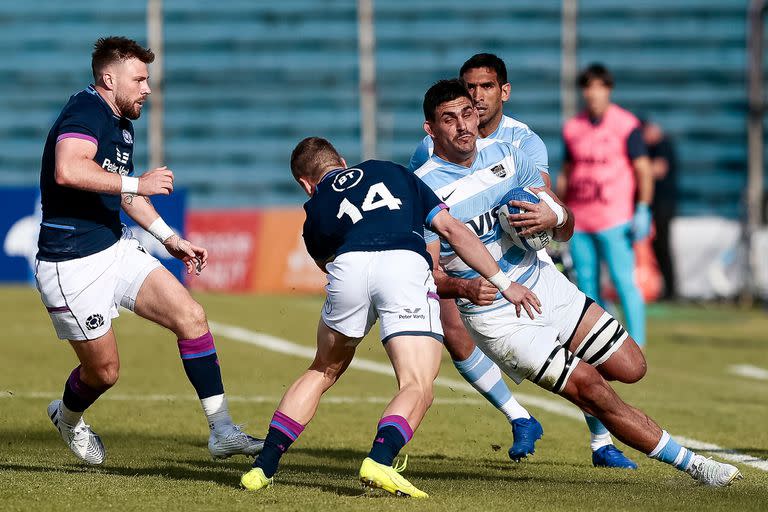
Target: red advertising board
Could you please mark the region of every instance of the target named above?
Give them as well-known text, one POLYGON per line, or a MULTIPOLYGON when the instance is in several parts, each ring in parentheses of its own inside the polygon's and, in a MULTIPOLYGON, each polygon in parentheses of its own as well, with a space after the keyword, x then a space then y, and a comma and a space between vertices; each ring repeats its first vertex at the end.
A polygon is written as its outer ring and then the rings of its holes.
POLYGON ((187 231, 190 241, 209 250, 209 265, 201 275, 189 278, 187 282, 190 287, 200 289, 242 292, 287 293, 320 293, 326 282, 324 273, 318 269, 306 251, 301 234, 305 215, 301 208, 285 208, 283 209, 199 211, 189 213, 187 220, 187 231))

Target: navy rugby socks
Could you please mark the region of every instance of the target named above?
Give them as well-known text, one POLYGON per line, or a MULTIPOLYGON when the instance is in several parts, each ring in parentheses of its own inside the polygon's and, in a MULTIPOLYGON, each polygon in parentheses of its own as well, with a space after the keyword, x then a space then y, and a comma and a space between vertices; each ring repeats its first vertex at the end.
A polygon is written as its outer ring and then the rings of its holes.
POLYGON ((220 368, 212 335, 209 331, 196 339, 178 339, 178 345, 183 365, 188 378, 195 389, 200 399, 223 394, 224 392, 220 368))
POLYGON ((261 468, 267 478, 271 478, 276 473, 280 459, 304 430, 304 425, 302 425, 280 411, 275 411, 271 421, 262 452, 258 456, 253 465, 254 468, 261 468))
POLYGON ((66 423, 74 426, 79 420, 83 412, 95 402, 104 391, 93 388, 81 380, 80 375, 81 366, 79 364, 71 373, 65 385, 63 396, 61 412, 62 412, 62 420, 66 423))
POLYGON ((394 459, 403 447, 409 442, 413 435, 413 431, 406 419, 398 415, 390 415, 382 418, 379 422, 376 436, 368 456, 370 458, 376 462, 387 466, 391 466, 394 459))

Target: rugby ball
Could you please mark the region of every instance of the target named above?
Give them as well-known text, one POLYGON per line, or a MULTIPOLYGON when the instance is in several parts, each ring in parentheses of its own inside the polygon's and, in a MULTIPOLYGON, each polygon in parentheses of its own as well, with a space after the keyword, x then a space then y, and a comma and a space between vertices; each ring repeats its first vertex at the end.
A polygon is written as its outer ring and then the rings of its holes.
POLYGON ((508 202, 513 200, 535 204, 541 200, 527 187, 524 188, 513 188, 506 194, 502 200, 502 204, 498 211, 498 221, 502 230, 508 235, 515 246, 527 251, 537 251, 542 249, 548 245, 552 238, 553 234, 552 230, 547 230, 539 232, 527 237, 520 236, 520 232, 525 228, 518 228, 510 226, 507 216, 511 214, 523 213, 526 210, 509 205, 508 202))

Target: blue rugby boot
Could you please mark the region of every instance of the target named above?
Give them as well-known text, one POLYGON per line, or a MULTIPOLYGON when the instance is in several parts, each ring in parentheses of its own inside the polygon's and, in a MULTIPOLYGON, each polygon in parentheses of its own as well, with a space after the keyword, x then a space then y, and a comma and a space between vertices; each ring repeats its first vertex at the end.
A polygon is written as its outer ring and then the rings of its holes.
POLYGON ((510 459, 517 462, 535 452, 535 442, 543 436, 543 429, 540 423, 532 416, 529 419, 519 418, 512 421, 513 435, 513 443, 508 452, 510 459))
POLYGON ((628 458, 617 448, 613 444, 609 444, 598 449, 592 453, 592 462, 595 467, 630 469, 634 470, 638 468, 637 464, 628 458))

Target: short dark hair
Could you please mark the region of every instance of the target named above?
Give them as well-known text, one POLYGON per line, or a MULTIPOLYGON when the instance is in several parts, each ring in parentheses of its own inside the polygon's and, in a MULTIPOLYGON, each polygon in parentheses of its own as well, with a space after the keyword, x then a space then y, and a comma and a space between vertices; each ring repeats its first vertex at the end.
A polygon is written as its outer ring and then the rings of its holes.
POLYGON ((465 96, 473 105, 474 103, 470 94, 462 82, 458 79, 450 79, 446 80, 440 80, 432 85, 425 94, 423 104, 424 117, 428 121, 435 121, 435 111, 440 104, 460 98, 465 96))
POLYGON ((297 181, 300 177, 318 179, 327 168, 334 166, 343 166, 343 159, 333 145, 326 139, 319 137, 307 137, 298 143, 292 152, 290 160, 290 165, 293 176, 297 181))
POLYGON ((507 84, 508 80, 506 66, 503 60, 494 54, 486 53, 480 53, 472 56, 463 64, 458 75, 461 77, 469 70, 480 68, 488 68, 495 71, 499 85, 507 84))
POLYGON ((612 88, 614 85, 614 80, 612 75, 604 65, 600 63, 592 63, 580 72, 577 81, 577 83, 580 88, 584 88, 588 86, 592 80, 600 80, 608 87, 612 88))
POLYGON ((100 74, 106 66, 118 61, 122 61, 135 58, 146 64, 152 63, 155 58, 154 53, 149 49, 143 47, 133 40, 120 36, 112 36, 108 37, 100 38, 95 42, 92 57, 92 70, 94 79, 98 80, 100 74))

